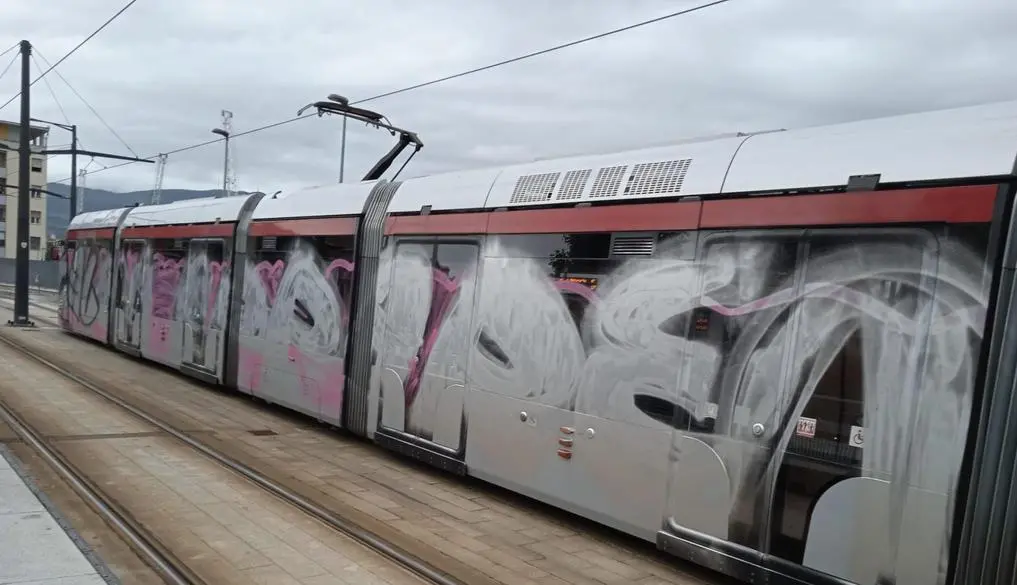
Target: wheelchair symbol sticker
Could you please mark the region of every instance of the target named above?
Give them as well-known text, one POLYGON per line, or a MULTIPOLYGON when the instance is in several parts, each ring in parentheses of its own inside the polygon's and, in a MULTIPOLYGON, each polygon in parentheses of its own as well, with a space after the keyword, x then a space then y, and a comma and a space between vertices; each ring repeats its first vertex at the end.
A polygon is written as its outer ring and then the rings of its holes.
POLYGON ((858 426, 852 426, 850 431, 849 440, 849 444, 853 447, 860 448, 864 448, 864 427, 858 426))

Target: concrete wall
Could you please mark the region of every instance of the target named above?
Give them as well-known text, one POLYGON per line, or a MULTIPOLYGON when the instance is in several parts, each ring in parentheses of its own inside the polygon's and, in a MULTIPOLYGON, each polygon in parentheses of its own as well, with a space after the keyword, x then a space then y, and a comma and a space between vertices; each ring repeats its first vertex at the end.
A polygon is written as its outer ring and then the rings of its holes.
MULTIPOLYGON (((29 282, 31 288, 57 289, 59 285, 59 262, 53 261, 29 260, 29 282)), ((15 281, 15 259, 9 258, 0 258, 0 284, 8 284, 13 285, 15 281)))

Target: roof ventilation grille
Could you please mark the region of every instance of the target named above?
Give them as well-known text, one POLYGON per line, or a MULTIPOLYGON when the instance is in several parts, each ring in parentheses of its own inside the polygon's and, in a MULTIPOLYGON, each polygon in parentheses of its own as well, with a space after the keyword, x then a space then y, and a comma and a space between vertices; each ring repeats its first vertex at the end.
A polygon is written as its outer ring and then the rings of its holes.
POLYGON ((599 198, 612 197, 616 196, 625 172, 627 165, 621 165, 619 166, 607 167, 599 169, 590 194, 590 198, 599 198))
POLYGON ((592 169, 584 169, 580 170, 573 170, 566 173, 561 186, 557 195, 557 200, 575 200, 580 198, 592 172, 592 169))
POLYGON ((634 166, 624 195, 632 196, 662 194, 676 194, 680 191, 692 160, 693 159, 681 159, 679 160, 662 161, 650 163, 641 163, 634 166))
POLYGON ((517 181, 510 200, 510 204, 545 202, 551 199, 557 181, 561 174, 558 172, 554 173, 545 173, 521 176, 517 181))

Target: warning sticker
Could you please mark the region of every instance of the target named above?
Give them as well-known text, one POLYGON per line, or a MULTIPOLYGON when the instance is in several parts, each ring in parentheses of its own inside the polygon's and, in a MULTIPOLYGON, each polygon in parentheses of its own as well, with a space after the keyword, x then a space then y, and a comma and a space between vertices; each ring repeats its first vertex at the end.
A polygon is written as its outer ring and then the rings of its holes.
POLYGON ((814 438, 815 436, 817 419, 813 418, 800 417, 797 425, 796 434, 799 436, 810 438, 814 438))

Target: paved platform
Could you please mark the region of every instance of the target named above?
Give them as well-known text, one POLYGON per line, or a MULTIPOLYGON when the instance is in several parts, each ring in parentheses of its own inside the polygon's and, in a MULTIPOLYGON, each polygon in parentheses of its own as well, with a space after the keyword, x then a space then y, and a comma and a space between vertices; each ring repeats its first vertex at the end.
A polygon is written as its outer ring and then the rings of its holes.
POLYGON ((98 560, 91 560, 76 534, 64 528, 61 521, 53 515, 37 494, 33 485, 26 480, 16 459, 5 447, 0 446, 0 583, 23 585, 103 585, 114 582, 103 577, 110 574, 98 560))
MULTIPOLYGON (((32 292, 30 317, 37 320, 38 331, 23 335, 25 343, 74 364, 83 373, 175 426, 199 434, 212 445, 291 487, 340 515, 458 575, 477 575, 475 582, 522 585, 715 585, 732 581, 654 550, 653 544, 638 541, 480 482, 454 477, 390 453, 377 446, 325 428, 304 417, 254 402, 234 392, 222 391, 55 330, 56 295, 32 292)), ((241 505, 241 500, 258 497, 257 492, 196 463, 186 468, 152 448, 159 439, 128 425, 115 410, 88 407, 89 398, 54 390, 41 402, 31 397, 37 415, 51 418, 52 433, 74 439, 62 443, 71 455, 91 462, 97 482, 110 487, 119 501, 139 515, 168 513, 180 523, 176 530, 159 532, 184 559, 245 580, 210 581, 272 584, 395 583, 396 578, 380 572, 378 580, 334 579, 337 574, 349 577, 350 550, 318 545, 326 539, 319 525, 296 512, 271 509, 271 504, 241 505), (338 563, 333 552, 349 559, 338 563), (126 438, 109 433, 134 433, 126 438)), ((0 324, 10 318, 11 301, 0 286, 0 324)), ((19 368, 0 359, 0 372, 19 368)), ((364 560, 370 571, 383 570, 364 560)), ((116 569, 114 558, 105 561, 116 569)))

